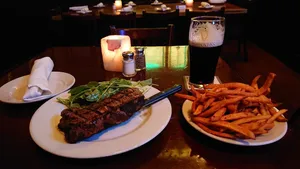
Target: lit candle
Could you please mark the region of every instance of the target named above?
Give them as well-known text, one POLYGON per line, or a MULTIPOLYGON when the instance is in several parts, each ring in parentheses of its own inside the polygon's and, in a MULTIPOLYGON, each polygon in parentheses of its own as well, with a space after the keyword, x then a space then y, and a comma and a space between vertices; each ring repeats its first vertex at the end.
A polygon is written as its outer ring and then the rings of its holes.
POLYGON ((116 0, 114 4, 116 8, 117 9, 121 9, 122 7, 122 1, 120 0, 116 0))
POLYGON ((193 6, 193 0, 185 0, 186 6, 190 7, 193 6))
POLYGON ((126 35, 110 35, 101 39, 101 48, 102 56, 104 67, 105 70, 109 71, 122 72, 123 66, 122 59, 123 61, 122 52, 127 51, 128 51, 132 48, 131 47, 130 37, 126 35))

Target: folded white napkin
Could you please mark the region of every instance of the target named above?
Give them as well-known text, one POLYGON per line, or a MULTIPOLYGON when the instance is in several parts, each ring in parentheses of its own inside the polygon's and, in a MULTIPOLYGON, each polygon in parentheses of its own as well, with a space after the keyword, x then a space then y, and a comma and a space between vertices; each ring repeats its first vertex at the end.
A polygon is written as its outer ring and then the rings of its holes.
POLYGON ((164 4, 163 5, 162 3, 161 8, 164 12, 167 8, 168 7, 164 4))
POLYGON ((96 5, 93 7, 104 7, 104 4, 101 2, 96 5))
POLYGON ((122 11, 127 12, 129 12, 133 10, 132 6, 126 6, 128 7, 124 7, 122 10, 122 11))
POLYGON ((210 6, 210 4, 206 2, 201 2, 201 6, 205 8, 209 8, 210 6))
POLYGON ((133 1, 129 1, 128 4, 128 5, 132 6, 136 5, 133 1))
POLYGON ((83 9, 88 8, 88 6, 86 5, 82 6, 79 6, 69 7, 69 10, 79 11, 83 9))
POLYGON ((29 76, 29 79, 26 92, 23 97, 23 100, 33 99, 38 96, 52 94, 51 90, 49 88, 48 83, 48 79, 51 73, 54 66, 54 64, 50 57, 43 57, 43 58, 35 60, 34 64, 31 70, 31 72, 29 76))
POLYGON ((78 11, 76 11, 76 13, 80 13, 83 14, 93 12, 90 10, 89 9, 87 6, 86 8, 84 8, 78 11))

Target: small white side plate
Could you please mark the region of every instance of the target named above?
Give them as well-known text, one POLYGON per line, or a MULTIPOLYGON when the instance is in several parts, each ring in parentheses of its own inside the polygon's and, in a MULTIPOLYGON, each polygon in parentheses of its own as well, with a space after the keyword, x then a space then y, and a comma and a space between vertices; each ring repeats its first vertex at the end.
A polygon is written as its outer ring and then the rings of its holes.
POLYGON ((95 5, 94 7, 97 8, 104 8, 105 6, 106 5, 100 6, 95 5))
POLYGON ((75 82, 75 77, 70 74, 63 72, 57 72, 53 71, 50 75, 49 80, 49 87, 53 94, 49 95, 45 95, 36 99, 28 101, 23 101, 23 97, 26 91, 29 78, 29 75, 23 76, 15 79, 7 83, 0 88, 0 99, 2 102, 14 104, 22 104, 35 102, 47 99, 57 95, 67 90, 73 86, 75 82))
POLYGON ((166 10, 162 10, 162 8, 160 7, 155 8, 156 11, 164 12, 165 11, 170 11, 172 9, 169 7, 167 7, 166 10))
POLYGON ((164 4, 161 2, 157 2, 159 3, 151 3, 151 5, 156 6, 164 4))
POLYGON ((133 7, 137 5, 135 4, 125 4, 125 6, 129 6, 129 5, 133 7))
POLYGON ((214 5, 210 5, 209 7, 199 6, 197 7, 200 9, 210 9, 214 8, 214 5))
POLYGON ((90 10, 86 11, 76 11, 76 13, 84 14, 89 13, 93 12, 91 11, 93 10, 90 10))
POLYGON ((129 13, 133 12, 133 10, 125 11, 127 10, 120 9, 116 11, 119 11, 117 12, 125 13, 129 13))

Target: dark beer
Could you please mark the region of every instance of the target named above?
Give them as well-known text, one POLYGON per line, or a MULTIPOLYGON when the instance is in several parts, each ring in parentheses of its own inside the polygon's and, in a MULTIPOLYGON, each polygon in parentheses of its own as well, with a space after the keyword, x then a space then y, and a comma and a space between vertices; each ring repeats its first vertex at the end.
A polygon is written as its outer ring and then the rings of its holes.
POLYGON ((213 83, 216 70, 218 59, 220 55, 224 39, 225 27, 225 17, 211 16, 198 16, 200 17, 195 17, 191 19, 191 23, 189 33, 189 43, 190 79, 190 83, 195 86, 200 87, 205 84, 213 83))
POLYGON ((221 44, 220 46, 210 47, 200 47, 189 45, 190 55, 190 82, 194 84, 206 84, 211 83, 213 82, 215 73, 216 67, 221 50, 221 44))

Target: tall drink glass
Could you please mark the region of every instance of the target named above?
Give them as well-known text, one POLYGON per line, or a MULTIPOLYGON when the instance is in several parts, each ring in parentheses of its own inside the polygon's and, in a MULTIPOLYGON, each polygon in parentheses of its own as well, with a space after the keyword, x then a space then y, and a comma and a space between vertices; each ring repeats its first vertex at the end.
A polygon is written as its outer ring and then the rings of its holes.
POLYGON ((197 17, 191 18, 191 22, 189 32, 189 54, 190 60, 189 58, 190 64, 190 84, 198 88, 202 88, 206 84, 213 83, 216 68, 221 51, 224 39, 225 27, 225 18, 218 16, 199 16, 197 17))

